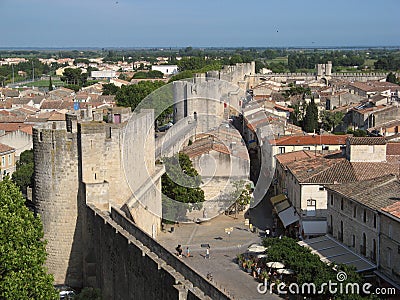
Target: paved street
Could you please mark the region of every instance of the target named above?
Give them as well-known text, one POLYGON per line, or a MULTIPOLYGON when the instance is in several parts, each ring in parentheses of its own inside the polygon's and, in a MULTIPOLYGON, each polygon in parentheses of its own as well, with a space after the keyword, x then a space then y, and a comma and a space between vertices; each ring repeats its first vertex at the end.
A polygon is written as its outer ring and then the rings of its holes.
POLYGON ((182 224, 178 226, 174 226, 174 231, 170 233, 170 226, 166 228, 166 232, 161 234, 159 238, 160 242, 171 251, 176 252, 175 247, 180 243, 185 254, 186 247, 189 246, 192 257, 188 258, 182 258, 199 273, 206 277, 208 273, 212 274, 214 282, 223 289, 227 290, 233 299, 279 299, 279 297, 273 294, 260 295, 257 291, 258 282, 248 274, 241 270, 235 261, 236 255, 245 252, 248 246, 253 243, 258 243, 262 240, 257 233, 252 233, 244 223, 244 217, 241 213, 236 220, 231 216, 221 215, 208 222, 200 224, 182 224), (210 244, 210 259, 205 259, 206 248, 200 246, 203 244, 210 244), (229 237, 224 228, 229 228, 233 226, 233 231, 229 237))

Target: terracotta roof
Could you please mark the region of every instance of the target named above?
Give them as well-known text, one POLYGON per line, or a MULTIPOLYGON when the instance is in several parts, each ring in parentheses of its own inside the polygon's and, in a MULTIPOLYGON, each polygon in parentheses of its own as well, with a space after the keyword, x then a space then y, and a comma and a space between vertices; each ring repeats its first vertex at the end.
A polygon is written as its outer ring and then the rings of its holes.
POLYGON ((74 103, 73 101, 55 100, 45 100, 41 106, 41 109, 55 109, 53 110, 62 109, 72 109, 74 105, 74 103))
POLYGON ((15 98, 11 99, 11 103, 14 105, 25 105, 29 103, 31 100, 32 102, 32 98, 28 97, 23 97, 21 98, 15 98))
POLYGON ((386 141, 384 137, 349 137, 348 140, 350 145, 385 145, 386 143, 386 141))
MULTIPOLYGON (((297 151, 280 154, 275 155, 275 157, 278 162, 282 164, 287 164, 287 163, 308 158, 315 156, 315 153, 313 153, 309 151, 301 150, 303 151, 297 151)), ((317 153, 318 156, 321 154, 317 153)))
POLYGON ((302 136, 293 136, 283 137, 275 140, 270 143, 281 146, 302 145, 313 145, 317 144, 330 145, 345 145, 346 141, 347 135, 304 135, 302 136))
POLYGON ((186 154, 191 158, 210 152, 212 150, 214 150, 221 153, 230 154, 230 152, 228 148, 223 144, 218 142, 214 142, 212 138, 208 137, 206 138, 202 138, 197 140, 191 145, 184 148, 182 152, 186 154))
POLYGON ((382 211, 386 212, 398 218, 400 218, 400 198, 397 198, 398 201, 386 207, 382 208, 382 211))
POLYGON ((4 130, 6 133, 15 131, 19 130, 25 132, 29 134, 32 134, 32 129, 33 125, 29 124, 19 123, 0 123, 0 130, 4 130))
POLYGON ((18 115, 10 111, 4 110, 0 110, 0 114, 6 116, 16 116, 18 115))
POLYGON ((3 144, 0 143, 0 153, 10 152, 14 152, 15 150, 15 148, 13 148, 7 145, 3 144))
POLYGON ((376 89, 376 87, 374 86, 372 86, 366 83, 360 82, 354 82, 349 84, 351 86, 364 91, 367 92, 375 91, 376 89))
POLYGON ((290 112, 292 112, 295 110, 292 108, 286 107, 276 104, 275 104, 274 108, 278 110, 282 110, 290 112))
POLYGON ((400 155, 400 142, 391 142, 387 143, 386 151, 386 155, 400 155))
POLYGON ((311 151, 297 151, 297 154, 290 153, 277 155, 278 161, 293 174, 300 183, 308 183, 323 184, 336 183, 353 182, 367 180, 391 174, 398 174, 399 167, 398 163, 400 156, 387 156, 387 162, 350 162, 343 157, 339 151, 325 155, 317 154, 311 151))
POLYGON ((389 206, 399 201, 400 189, 400 182, 394 174, 390 174, 388 175, 368 180, 356 182, 344 183, 336 185, 328 185, 327 188, 342 195, 347 198, 354 200, 373 209, 378 210, 389 206))
POLYGON ((2 89, 2 94, 6 97, 18 97, 19 95, 19 91, 16 89, 2 89))

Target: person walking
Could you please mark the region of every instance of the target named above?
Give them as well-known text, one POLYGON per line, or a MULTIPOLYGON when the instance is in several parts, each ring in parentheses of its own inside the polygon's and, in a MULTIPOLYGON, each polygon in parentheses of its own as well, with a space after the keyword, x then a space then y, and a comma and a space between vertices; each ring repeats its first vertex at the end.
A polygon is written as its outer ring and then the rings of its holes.
POLYGON ((186 249, 186 256, 189 257, 190 257, 190 250, 188 246, 186 249))
POLYGON ((183 251, 181 245, 178 245, 176 248, 177 253, 178 257, 182 257, 182 253, 183 251))
POLYGON ((205 259, 210 259, 210 247, 208 246, 206 250, 206 254, 205 259))

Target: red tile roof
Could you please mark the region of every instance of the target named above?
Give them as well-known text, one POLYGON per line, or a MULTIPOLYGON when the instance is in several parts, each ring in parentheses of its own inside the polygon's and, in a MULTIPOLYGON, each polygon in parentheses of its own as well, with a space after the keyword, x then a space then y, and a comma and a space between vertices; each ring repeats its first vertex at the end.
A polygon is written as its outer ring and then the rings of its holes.
POLYGON ((382 208, 382 211, 386 212, 398 218, 400 218, 400 198, 396 198, 398 199, 398 201, 386 207, 382 208))
POLYGON ((0 153, 10 152, 14 152, 15 150, 15 148, 13 148, 7 145, 3 144, 0 143, 0 153))
POLYGON ((19 130, 27 133, 32 134, 32 129, 33 125, 29 124, 19 123, 0 123, 0 130, 4 130, 6 133, 15 131, 19 130))
POLYGON ((317 144, 330 145, 345 145, 346 143, 347 135, 304 135, 302 136, 295 136, 283 137, 275 140, 270 143, 281 146, 304 145, 313 145, 317 144))
POLYGON ((387 142, 386 154, 389 155, 400 155, 400 142, 389 142, 388 144, 387 142))
POLYGON ((350 145, 385 145, 386 143, 386 141, 384 137, 349 137, 348 140, 350 145))

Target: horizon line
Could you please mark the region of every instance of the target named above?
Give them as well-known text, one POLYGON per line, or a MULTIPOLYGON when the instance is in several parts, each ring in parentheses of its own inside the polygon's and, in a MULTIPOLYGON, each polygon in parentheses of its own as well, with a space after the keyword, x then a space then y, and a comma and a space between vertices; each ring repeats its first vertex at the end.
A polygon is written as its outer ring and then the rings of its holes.
POLYGON ((184 49, 190 47, 194 49, 329 49, 377 49, 392 48, 390 49, 400 48, 400 45, 356 45, 348 46, 350 45, 342 46, 335 45, 327 46, 308 46, 304 45, 282 46, 193 46, 187 45, 189 46, 59 46, 61 47, 55 46, 0 46, 0 50, 68 50, 81 49, 94 50, 109 50, 116 49, 121 50, 128 49, 126 50, 149 49, 167 50, 178 49, 184 49))

